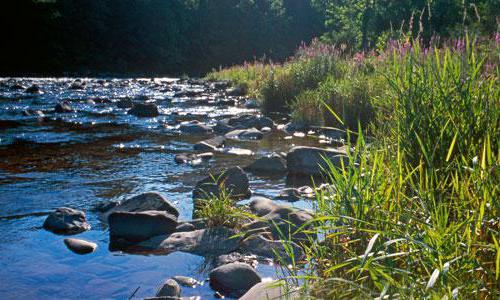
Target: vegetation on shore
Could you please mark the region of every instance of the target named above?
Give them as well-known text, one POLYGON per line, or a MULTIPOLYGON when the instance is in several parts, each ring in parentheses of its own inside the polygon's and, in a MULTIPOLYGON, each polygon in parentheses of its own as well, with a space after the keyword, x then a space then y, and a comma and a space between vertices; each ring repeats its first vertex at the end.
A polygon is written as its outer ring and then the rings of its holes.
MULTIPOLYGON (((320 239, 304 246, 307 254, 306 275, 301 275, 304 290, 309 296, 323 298, 422 298, 437 299, 476 298, 493 299, 500 296, 499 196, 500 162, 500 98, 499 71, 500 37, 497 33, 493 38, 483 39, 469 37, 425 46, 415 39, 388 42, 383 51, 349 55, 340 48, 316 42, 310 46, 301 48, 293 59, 282 65, 263 65, 258 63, 232 68, 209 74, 210 78, 228 79, 237 78, 238 82, 248 85, 261 100, 264 111, 283 110, 291 112, 293 121, 309 125, 333 125, 358 131, 358 138, 349 156, 351 163, 339 169, 332 166, 324 172, 333 189, 316 194, 314 228, 320 239), (363 137, 367 134, 374 138, 369 146, 363 137)), ((300 275, 289 272, 291 277, 300 275)))

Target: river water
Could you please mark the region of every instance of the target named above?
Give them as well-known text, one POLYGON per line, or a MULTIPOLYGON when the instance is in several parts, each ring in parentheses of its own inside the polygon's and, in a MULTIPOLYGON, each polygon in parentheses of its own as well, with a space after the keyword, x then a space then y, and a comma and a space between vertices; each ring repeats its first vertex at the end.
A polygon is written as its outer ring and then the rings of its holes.
MULTIPOLYGON (((159 256, 132 255, 108 250, 109 235, 106 227, 93 209, 99 203, 126 199, 143 192, 156 191, 167 197, 180 210, 180 220, 189 220, 192 216, 191 190, 196 183, 210 172, 237 165, 244 166, 256 158, 275 152, 285 152, 294 145, 316 145, 316 139, 287 136, 283 131, 268 134, 260 141, 234 142, 230 147, 250 149, 253 155, 217 154, 210 162, 197 165, 179 165, 174 162, 174 154, 184 152, 192 152, 193 144, 211 136, 187 136, 177 134, 174 126, 180 122, 194 119, 214 125, 219 118, 258 111, 237 104, 238 99, 225 96, 222 92, 210 89, 204 82, 175 80, 170 78, 142 79, 81 79, 85 84, 82 89, 69 89, 75 79, 67 78, 23 78, 9 79, 5 78, 0 80, 0 299, 128 299, 136 289, 135 298, 153 296, 159 284, 167 278, 176 275, 190 276, 202 281, 207 278, 203 257, 180 252, 159 256), (41 227, 48 211, 61 206, 67 206, 85 211, 92 230, 73 236, 98 243, 97 251, 89 255, 78 255, 68 251, 63 242, 64 237, 46 231, 41 227), (155 118, 139 118, 126 114, 127 110, 117 107, 116 102, 126 97, 139 101, 153 101, 158 105, 161 115, 155 118), (62 101, 67 101, 76 112, 59 114, 53 112, 54 105, 62 101), (26 93, 21 87, 28 87, 34 84, 39 85, 40 93, 26 93), (23 115, 24 110, 41 110, 45 117, 23 115), (183 96, 180 91, 191 91, 183 96)), ((288 184, 286 178, 265 178, 249 174, 251 188, 254 193, 274 197, 288 184)), ((199 295, 203 299, 214 299, 213 292, 206 283, 193 289, 183 288, 183 296, 199 295)), ((266 278, 275 277, 275 267, 260 263, 256 269, 266 278)), ((299 201, 291 204, 303 208, 310 205, 307 201, 299 201)), ((278 117, 277 124, 287 121, 278 117)))

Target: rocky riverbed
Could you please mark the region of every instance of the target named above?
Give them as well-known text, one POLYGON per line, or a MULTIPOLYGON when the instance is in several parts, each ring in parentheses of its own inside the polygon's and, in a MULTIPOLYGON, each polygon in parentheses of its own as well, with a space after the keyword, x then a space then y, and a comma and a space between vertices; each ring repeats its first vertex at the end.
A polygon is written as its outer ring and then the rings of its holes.
MULTIPOLYGON (((0 248, 0 299, 13 299, 22 294, 29 299, 60 298, 74 299, 143 298, 158 296, 216 298, 221 296, 253 299, 267 288, 259 282, 271 281, 277 276, 273 252, 283 252, 279 231, 290 230, 289 222, 299 227, 312 218, 310 211, 314 192, 309 178, 320 174, 322 157, 327 156, 338 163, 344 158, 345 149, 339 148, 345 136, 342 131, 330 128, 305 128, 288 122, 287 115, 261 116, 256 100, 245 98, 241 90, 223 82, 161 78, 151 79, 131 79, 16 78, 0 80, 0 229, 2 233, 0 248), (220 192, 209 176, 216 175, 231 192, 235 202, 261 218, 247 221, 238 231, 223 227, 208 228, 204 219, 193 219, 193 210, 202 195, 220 192), (276 230, 270 223, 278 224, 280 230, 276 230), (234 239, 235 233, 246 233, 234 239)), ((300 243, 312 238, 302 234, 293 237, 292 247, 299 257, 301 253, 300 243)))

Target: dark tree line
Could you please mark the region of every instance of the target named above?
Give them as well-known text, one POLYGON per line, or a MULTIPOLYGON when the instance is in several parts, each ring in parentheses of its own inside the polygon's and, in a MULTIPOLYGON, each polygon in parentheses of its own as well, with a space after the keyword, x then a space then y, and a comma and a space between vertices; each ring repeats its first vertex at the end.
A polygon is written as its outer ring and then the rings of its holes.
POLYGON ((200 75, 214 68, 236 64, 255 59, 265 58, 276 61, 281 61, 292 55, 297 46, 303 41, 307 42, 316 36, 322 36, 324 40, 357 50, 377 47, 389 38, 411 33, 427 39, 435 35, 449 37, 467 30, 481 34, 486 34, 498 31, 500 0, 2 0, 0 4, 0 25, 2 29, 0 53, 0 75, 159 75, 200 75))
POLYGON ((307 41, 323 32, 324 24, 323 14, 314 9, 309 1, 283 0, 38 0, 8 0, 0 2, 0 25, 3 31, 0 53, 0 73, 5 75, 26 74, 51 75, 74 74, 105 74, 158 75, 201 74, 211 69, 265 57, 275 60, 282 60, 290 56, 301 41, 307 41))

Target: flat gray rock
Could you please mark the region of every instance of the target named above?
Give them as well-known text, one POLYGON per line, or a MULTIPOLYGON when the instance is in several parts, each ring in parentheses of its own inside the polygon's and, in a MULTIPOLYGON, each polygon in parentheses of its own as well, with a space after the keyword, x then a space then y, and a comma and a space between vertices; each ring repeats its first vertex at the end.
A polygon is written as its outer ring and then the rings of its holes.
POLYGON ((335 167, 340 167, 342 162, 347 165, 348 161, 345 151, 339 150, 329 150, 320 148, 300 146, 298 146, 291 149, 286 158, 287 166, 289 173, 297 175, 316 176, 323 174, 323 168, 327 168, 328 165, 325 159, 329 159, 335 167))
POLYGON ((267 174, 271 175, 276 174, 282 174, 287 172, 286 160, 277 154, 273 153, 272 155, 265 157, 260 158, 248 165, 245 169, 251 172, 259 174, 267 174))
POLYGON ((148 192, 133 197, 122 202, 112 207, 108 210, 103 213, 104 220, 107 220, 108 216, 112 213, 120 211, 125 212, 157 211, 164 211, 171 215, 177 217, 179 216, 179 212, 170 201, 169 201, 162 195, 158 193, 154 192, 148 192))
POLYGON ((248 129, 241 129, 233 130, 225 134, 226 139, 237 140, 247 141, 252 140, 258 140, 262 139, 264 135, 262 132, 255 128, 252 128, 248 129))
POLYGON ((223 147, 226 140, 225 137, 221 136, 216 136, 216 137, 199 142, 194 145, 194 150, 201 151, 214 151, 218 149, 223 147))

